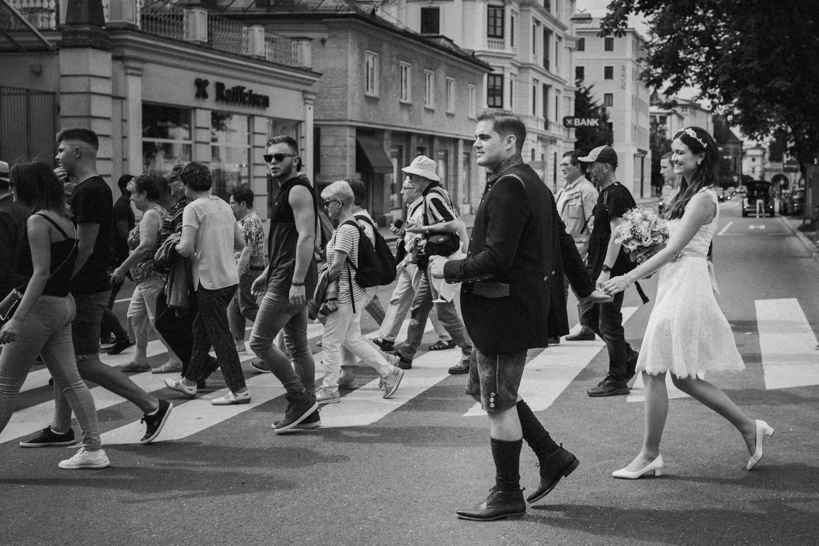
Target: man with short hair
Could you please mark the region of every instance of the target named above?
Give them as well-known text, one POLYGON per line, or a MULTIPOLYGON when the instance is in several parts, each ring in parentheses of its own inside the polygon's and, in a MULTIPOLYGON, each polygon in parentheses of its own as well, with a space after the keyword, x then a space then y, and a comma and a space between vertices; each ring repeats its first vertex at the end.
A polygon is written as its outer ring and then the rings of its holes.
MULTIPOLYGON (((568 233, 574 240, 581 257, 585 261, 588 254, 588 243, 592 227, 594 209, 598 196, 598 190, 585 178, 582 165, 578 161, 579 152, 572 150, 564 153, 560 165, 565 180, 564 184, 558 191, 555 197, 557 209, 568 233)), ((578 314, 581 319, 580 325, 581 329, 576 334, 567 336, 565 341, 589 341, 595 339, 595 334, 590 326, 582 322, 584 310, 594 304, 578 301, 578 314)))
MULTIPOLYGON (((119 177, 118 186, 121 194, 113 206, 113 210, 111 234, 111 244, 113 255, 111 267, 115 269, 127 259, 129 254, 127 239, 135 224, 135 216, 130 201, 130 194, 127 189, 127 185, 134 177, 128 173, 119 177)), ((112 283, 111 290, 107 307, 104 311, 101 326, 101 339, 107 341, 112 333, 114 337, 114 344, 106 351, 112 355, 119 354, 134 344, 130 339, 128 334, 112 311, 118 293, 123 283, 112 283)))
MULTIPOLYGON (((149 443, 157 437, 174 406, 149 394, 136 385, 119 369, 103 364, 99 357, 101 318, 109 299, 110 283, 108 268, 110 261, 110 235, 113 201, 111 189, 97 173, 96 164, 99 142, 95 132, 84 128, 63 129, 57 136, 58 150, 56 172, 64 176, 73 176, 78 182, 69 202, 71 212, 77 225, 78 253, 70 288, 76 307, 76 315, 72 323, 72 337, 80 376, 133 403, 143 411, 147 429, 139 443, 149 443)), ((71 421, 71 409, 62 391, 55 385, 55 411, 53 423, 34 437, 20 443, 20 447, 41 447, 71 445, 75 442, 71 421)), ((85 452, 83 457, 75 456, 74 467, 93 466, 94 452, 85 452)))
POLYGON ((26 223, 28 215, 24 208, 15 202, 11 191, 10 168, 8 163, 0 160, 0 258, 0 302, 16 287, 18 279, 17 268, 18 254, 26 236, 26 223))
POLYGON ((315 363, 307 340, 308 294, 313 295, 317 282, 317 268, 314 252, 314 243, 317 226, 317 202, 312 186, 297 173, 301 164, 297 142, 289 136, 275 136, 267 142, 264 158, 271 175, 280 188, 271 212, 268 245, 269 264, 252 285, 252 294, 264 295, 250 337, 250 348, 279 380, 286 390, 287 407, 284 418, 273 423, 275 433, 285 433, 297 428, 313 428, 320 425, 315 390, 315 363), (290 359, 275 345, 275 338, 282 329, 290 359))
MULTIPOLYGON (((459 218, 449 195, 439 182, 436 162, 426 156, 420 155, 413 160, 411 165, 402 169, 409 177, 417 193, 422 199, 420 206, 422 210, 418 221, 407 224, 406 230, 420 237, 419 244, 424 245, 424 252, 430 254, 432 245, 428 242, 431 235, 448 233, 459 238, 458 248, 452 253, 457 252, 466 240, 466 231, 463 221, 459 218)), ((410 308, 410 320, 406 340, 398 350, 391 352, 399 357, 398 367, 411 370, 413 358, 422 339, 430 311, 434 305, 440 321, 462 352, 460 363, 448 369, 450 374, 464 374, 469 372, 469 362, 473 349, 472 342, 457 309, 454 301, 434 301, 426 264, 418 264, 422 274, 410 308)))
MULTIPOLYGON (((634 268, 635 264, 612 235, 620 223, 625 212, 635 207, 636 203, 628 189, 617 181, 616 172, 618 161, 616 152, 610 146, 601 146, 592 150, 587 156, 577 159, 588 164, 587 177, 598 186, 600 191, 595 209, 594 225, 589 245, 588 266, 592 278, 597 280, 598 287, 612 277, 624 274, 634 268)), ((588 395, 594 397, 625 395, 629 393, 628 381, 634 376, 638 354, 625 339, 621 309, 625 292, 620 292, 613 297, 613 301, 597 304, 586 309, 581 320, 588 325, 606 342, 609 359, 609 371, 604 379, 596 386, 588 390, 588 395)))
POLYGON ((245 245, 242 251, 235 254, 239 276, 239 285, 236 293, 228 307, 228 318, 238 353, 246 353, 244 340, 245 334, 245 320, 255 321, 259 307, 256 296, 252 295, 251 288, 253 283, 265 268, 264 244, 265 240, 264 229, 261 221, 254 209, 254 192, 246 183, 235 188, 231 194, 229 200, 230 207, 244 237, 245 245))
POLYGON ((667 152, 661 157, 660 164, 660 172, 664 180, 664 184, 662 190, 662 199, 667 204, 671 199, 676 188, 676 181, 677 177, 673 170, 673 166, 671 161, 673 154, 672 152, 667 152))
POLYGON ((568 333, 564 281, 564 272, 580 296, 604 300, 606 296, 594 288, 571 236, 567 234, 558 214, 552 193, 532 168, 522 162, 521 151, 526 138, 526 127, 518 116, 508 111, 490 110, 479 115, 474 146, 478 165, 487 169, 489 176, 476 216, 466 258, 447 261, 433 256, 430 271, 434 277, 462 283, 461 304, 465 322, 476 347, 469 371, 467 392, 481 403, 489 418, 491 448, 496 470, 496 482, 486 501, 472 508, 456 511, 460 519, 485 521, 525 515, 527 506, 520 487, 519 465, 522 440, 526 440, 537 456, 540 468, 540 484, 527 501, 535 502, 549 493, 562 477, 569 475, 580 464, 575 456, 555 443, 518 392, 529 348, 547 347, 549 337, 568 333))

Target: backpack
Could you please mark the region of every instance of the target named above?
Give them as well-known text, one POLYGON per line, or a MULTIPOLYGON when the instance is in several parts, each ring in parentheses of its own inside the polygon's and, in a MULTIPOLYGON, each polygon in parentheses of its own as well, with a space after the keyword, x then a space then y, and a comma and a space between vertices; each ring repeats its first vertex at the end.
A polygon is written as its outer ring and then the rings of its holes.
POLYGON ((348 255, 347 262, 355 271, 355 279, 359 286, 366 288, 378 286, 383 273, 383 268, 373 245, 357 222, 351 220, 343 223, 355 226, 359 232, 358 253, 358 266, 356 267, 348 255))
MULTIPOLYGON (((369 217, 363 215, 354 217, 359 221, 363 220, 368 223, 373 229, 375 239, 374 250, 382 268, 377 285, 382 286, 388 285, 394 281, 397 275, 396 265, 396 261, 388 244, 369 217)), ((361 263, 361 258, 359 253, 359 263, 361 263)), ((369 240, 365 233, 365 239, 369 240)), ((364 233, 362 228, 362 234, 364 233)))

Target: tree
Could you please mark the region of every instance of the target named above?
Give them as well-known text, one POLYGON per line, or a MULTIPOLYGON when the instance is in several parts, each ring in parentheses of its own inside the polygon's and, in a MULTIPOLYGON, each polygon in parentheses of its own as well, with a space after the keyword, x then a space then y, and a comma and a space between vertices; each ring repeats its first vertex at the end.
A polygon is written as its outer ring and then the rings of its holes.
POLYGON ((621 35, 631 14, 643 14, 650 21, 651 33, 647 44, 642 77, 649 87, 663 89, 666 95, 674 95, 684 86, 698 86, 703 97, 715 104, 719 113, 725 114, 729 125, 740 127, 750 138, 761 140, 779 128, 785 130, 790 153, 803 164, 812 163, 819 146, 819 57, 819 3, 814 0, 780 0, 773 5, 769 0, 612 0, 608 6, 608 13, 601 23, 601 34, 621 35))
POLYGON ((671 140, 668 138, 665 124, 660 124, 659 120, 652 119, 650 123, 649 141, 652 159, 651 166, 651 185, 661 189, 664 183, 664 179, 660 172, 660 162, 663 155, 671 151, 671 140))
POLYGON ((578 79, 575 97, 575 117, 588 119, 592 118, 600 120, 597 127, 579 127, 575 129, 576 142, 575 149, 587 152, 596 147, 603 145, 610 145, 613 141, 612 131, 609 127, 609 118, 606 109, 598 104, 591 92, 593 85, 586 87, 578 79))

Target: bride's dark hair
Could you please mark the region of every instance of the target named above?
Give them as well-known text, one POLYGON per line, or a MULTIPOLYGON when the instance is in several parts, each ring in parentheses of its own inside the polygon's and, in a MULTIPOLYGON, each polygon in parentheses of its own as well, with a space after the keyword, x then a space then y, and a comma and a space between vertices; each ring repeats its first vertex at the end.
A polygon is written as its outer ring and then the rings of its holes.
POLYGON ((691 149, 694 154, 705 153, 703 160, 698 166, 690 181, 681 176, 679 177, 680 183, 679 188, 666 209, 665 218, 673 219, 682 217, 686 206, 693 196, 704 188, 713 186, 717 183, 716 170, 718 163, 718 151, 717 146, 712 136, 702 128, 692 126, 683 129, 676 134, 673 140, 678 139, 691 149))

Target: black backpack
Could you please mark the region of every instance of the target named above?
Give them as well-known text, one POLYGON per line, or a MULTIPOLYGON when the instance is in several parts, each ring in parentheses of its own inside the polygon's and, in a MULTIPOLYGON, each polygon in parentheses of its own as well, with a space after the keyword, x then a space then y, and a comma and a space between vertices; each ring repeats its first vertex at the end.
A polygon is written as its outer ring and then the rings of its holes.
MULTIPOLYGON (((344 223, 355 226, 359 231, 358 254, 358 267, 352 264, 348 256, 348 261, 356 272, 355 279, 360 286, 366 288, 390 284, 396 278, 396 267, 394 258, 385 240, 373 225, 377 245, 374 246, 360 225, 354 221, 348 221, 344 223)), ((368 218, 363 219, 372 225, 368 218)))

